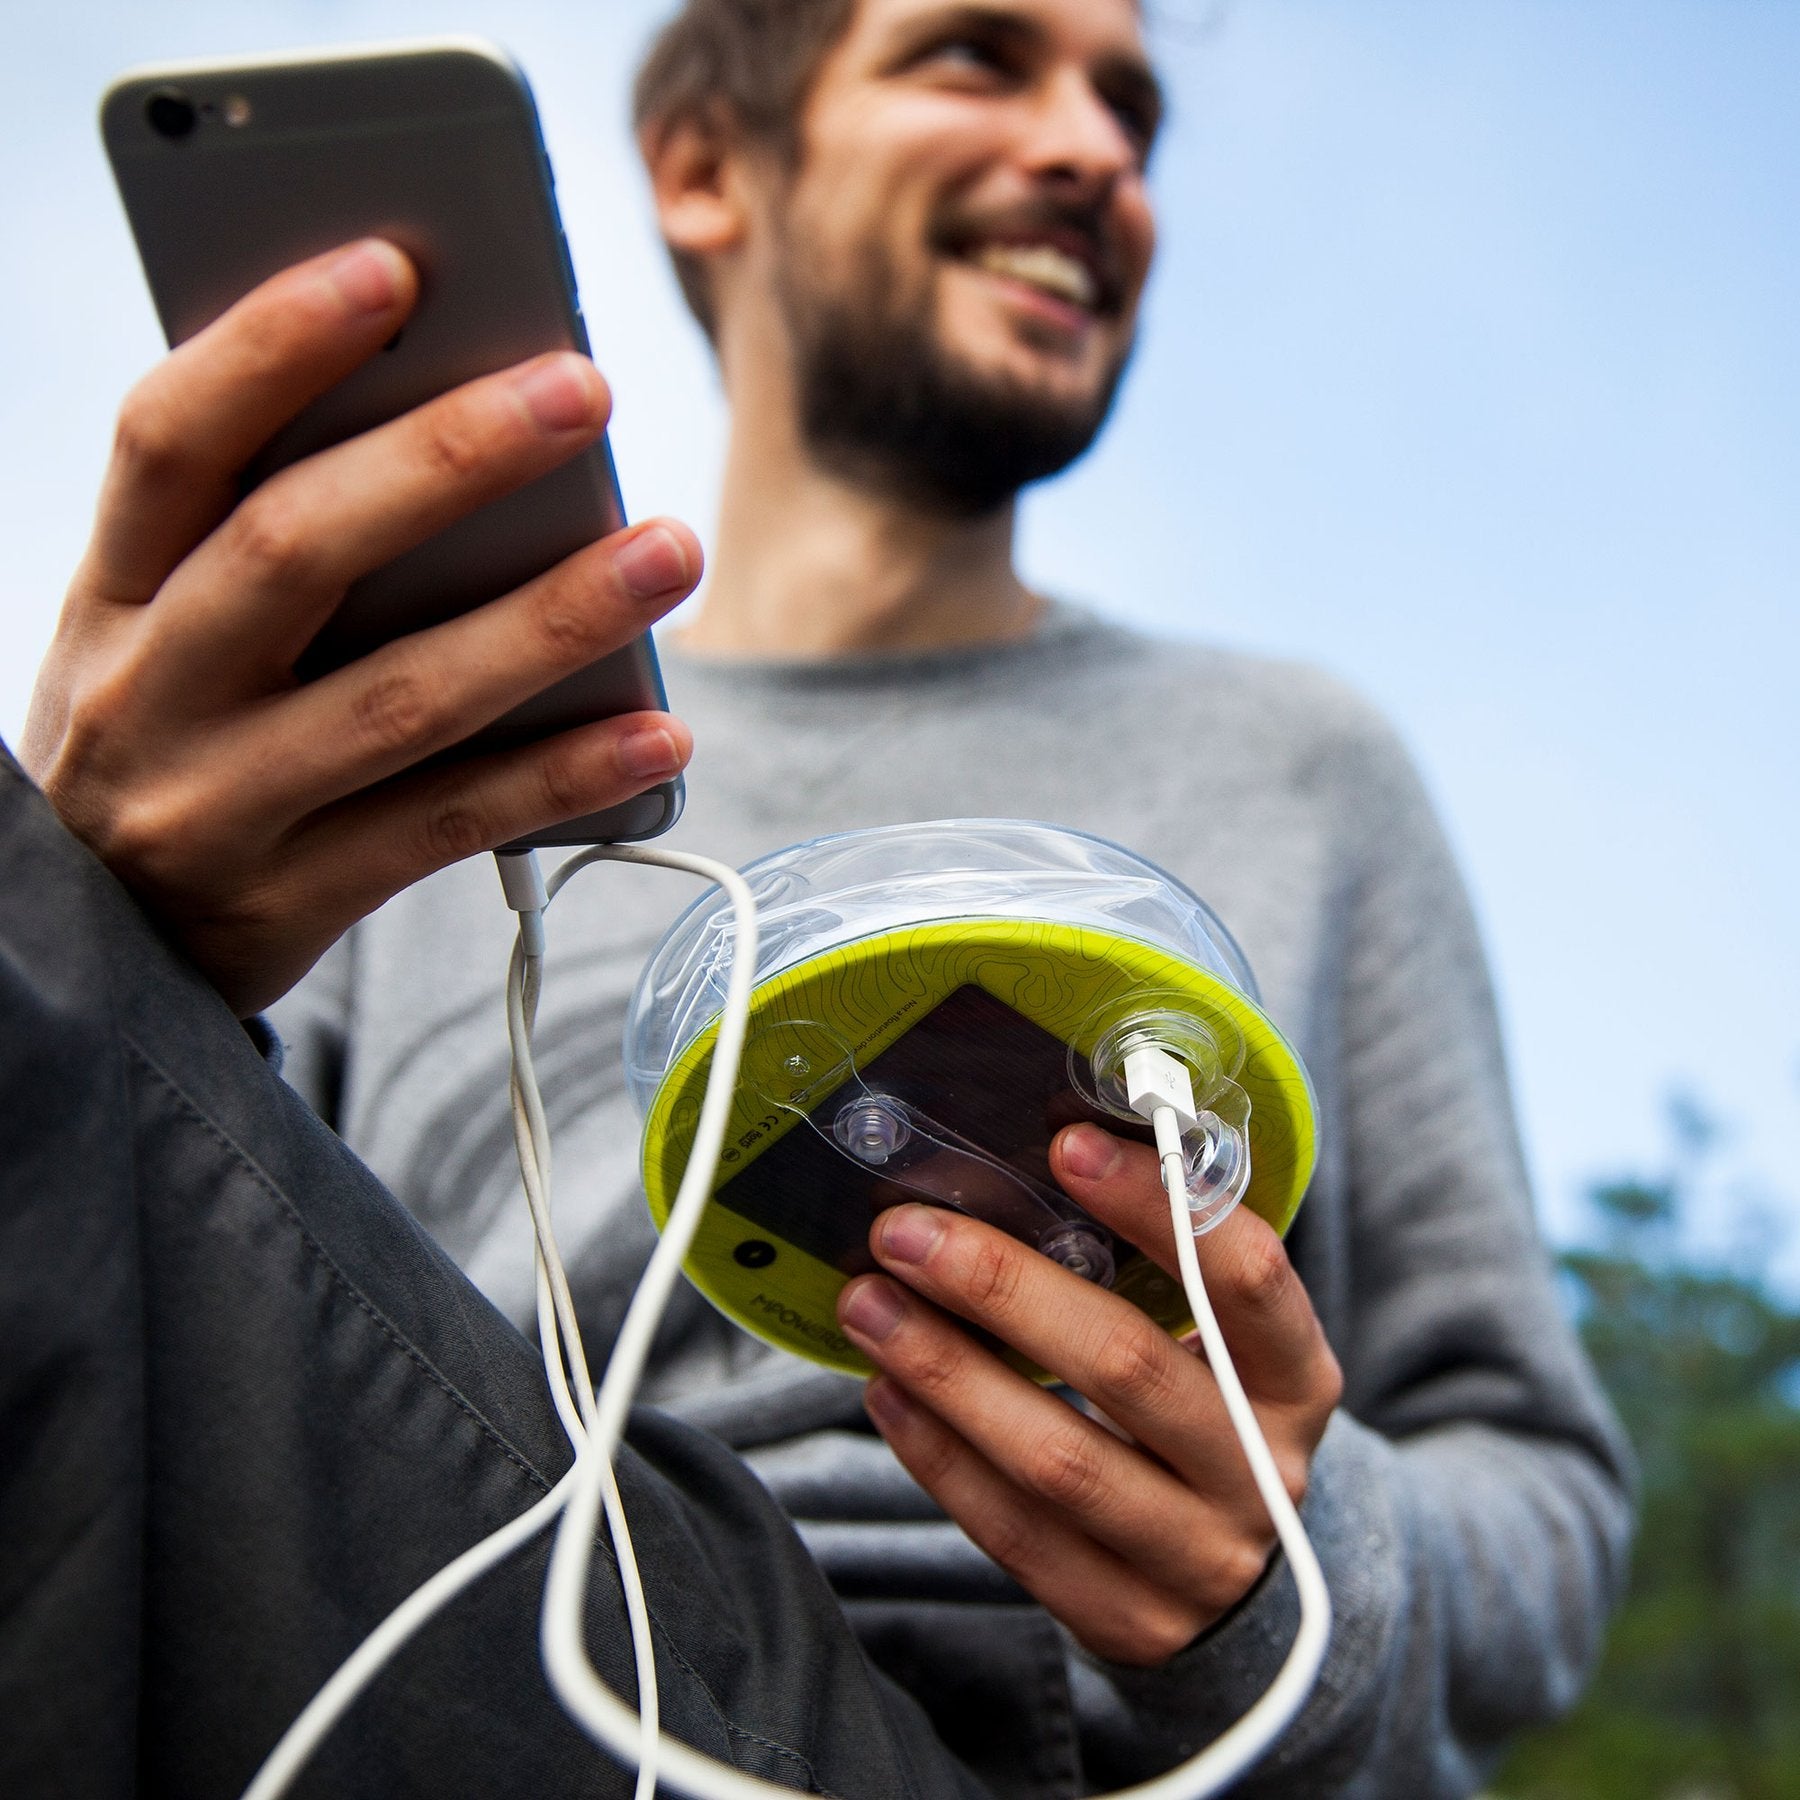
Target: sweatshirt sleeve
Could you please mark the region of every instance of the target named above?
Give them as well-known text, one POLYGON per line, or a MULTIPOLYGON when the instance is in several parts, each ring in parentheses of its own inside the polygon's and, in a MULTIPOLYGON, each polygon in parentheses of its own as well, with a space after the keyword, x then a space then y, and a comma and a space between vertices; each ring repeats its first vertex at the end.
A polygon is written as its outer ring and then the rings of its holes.
MULTIPOLYGON (((1318 1687, 1278 1746, 1236 1791, 1246 1796, 1464 1796, 1479 1786, 1515 1732, 1563 1711, 1578 1694, 1623 1581, 1631 1522, 1629 1452, 1557 1298, 1551 1265, 1534 1227, 1489 981, 1466 893, 1414 770, 1383 725, 1362 720, 1355 745, 1336 758, 1343 785, 1333 797, 1355 878, 1347 884, 1340 1000, 1348 1190, 1346 1311, 1334 1345, 1346 1372, 1346 1395, 1320 1446, 1302 1513, 1334 1598, 1333 1632, 1318 1687)), ((1293 1580, 1280 1560, 1240 1607, 1161 1670, 1123 1669, 1070 1649, 1070 1666, 1090 1786, 1109 1789, 1158 1774, 1220 1734, 1266 1690, 1292 1643, 1299 1616, 1293 1580)))
POLYGON ((333 945, 306 976, 265 1014, 265 1026, 273 1031, 280 1047, 276 1065, 285 1079, 332 1129, 339 1130, 354 1006, 356 929, 352 929, 333 945))

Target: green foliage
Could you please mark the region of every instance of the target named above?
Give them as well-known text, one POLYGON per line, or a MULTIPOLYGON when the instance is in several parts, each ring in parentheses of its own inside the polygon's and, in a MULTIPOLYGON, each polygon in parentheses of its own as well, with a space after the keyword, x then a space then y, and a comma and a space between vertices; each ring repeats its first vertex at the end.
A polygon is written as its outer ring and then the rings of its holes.
POLYGON ((1493 1789, 1511 1800, 1789 1800, 1800 1795, 1800 1334, 1800 1314, 1770 1289, 1757 1268, 1704 1266, 1682 1255, 1679 1227, 1715 1134, 1699 1110, 1687 1104, 1670 1118, 1685 1175, 1660 1181, 1625 1180, 1596 1188, 1597 1244, 1562 1257, 1587 1347, 1642 1460, 1641 1523, 1630 1590, 1587 1698, 1567 1721, 1522 1745, 1493 1789))

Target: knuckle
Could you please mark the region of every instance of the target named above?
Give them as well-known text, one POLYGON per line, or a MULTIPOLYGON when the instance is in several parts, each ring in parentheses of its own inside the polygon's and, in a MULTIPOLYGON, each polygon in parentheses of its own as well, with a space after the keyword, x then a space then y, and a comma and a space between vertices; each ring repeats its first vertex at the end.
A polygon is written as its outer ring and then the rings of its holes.
POLYGON ((179 782, 156 781, 121 790, 102 814, 89 820, 85 834, 101 860, 141 892, 165 903, 180 892, 186 913, 211 916, 222 910, 239 911, 249 898, 217 885, 216 859, 203 850, 201 838, 205 822, 213 815, 205 797, 179 782), (204 905, 194 884, 201 870, 211 870, 204 905))
POLYGON ((921 1440, 909 1446, 906 1460, 911 1471, 922 1487, 933 1493, 954 1470, 958 1457, 957 1444, 947 1433, 932 1432, 922 1435, 921 1440))
POLYGON ((113 457, 134 476, 153 485, 174 478, 185 466, 182 434, 176 430, 174 420, 156 379, 147 377, 131 390, 122 405, 114 428, 113 457))
POLYGON ((1172 1340, 1137 1313, 1112 1326, 1094 1357, 1094 1397, 1109 1409, 1152 1409, 1171 1398, 1176 1372, 1175 1356, 1184 1354, 1173 1349, 1172 1340))
POLYGON ((1211 1613, 1222 1613, 1239 1603, 1259 1581, 1269 1562, 1269 1550, 1240 1538, 1219 1549, 1205 1585, 1211 1613))
POLYGON ((905 1363, 905 1386, 923 1395, 932 1396, 955 1392, 961 1381, 963 1369, 962 1359, 952 1347, 933 1340, 936 1334, 924 1334, 928 1340, 923 1343, 903 1341, 922 1335, 901 1330, 889 1342, 890 1348, 902 1357, 905 1363))
POLYGON ((1086 1429, 1072 1426, 1055 1429, 1038 1446, 1027 1464, 1029 1484, 1051 1502, 1070 1511, 1086 1511, 1106 1490, 1106 1468, 1100 1448, 1086 1429))
POLYGON ((110 659, 106 666, 87 671, 72 688, 66 705, 58 758, 65 767, 84 771, 106 767, 112 745, 126 741, 137 698, 138 670, 135 658, 110 659))
POLYGON ((573 818, 604 803, 605 795, 597 794, 592 778, 584 778, 583 764, 570 754, 546 755, 539 768, 538 789, 546 817, 557 820, 573 818))
POLYGON ((1166 1663, 1189 1645, 1207 1621, 1208 1614, 1199 1609, 1172 1600, 1148 1609, 1138 1622, 1137 1649, 1140 1666, 1155 1667, 1166 1663))
POLYGON ((1004 1571, 1026 1586, 1041 1544, 1040 1534, 1014 1512, 1008 1509, 983 1523, 980 1541, 983 1552, 1004 1571))
POLYGON ((1298 1447, 1275 1450, 1273 1454, 1282 1483, 1290 1501, 1297 1508, 1304 1499, 1310 1481, 1310 1458, 1298 1447))
POLYGON ((41 691, 34 697, 30 740, 23 753, 32 774, 67 823, 107 861, 119 864, 134 859, 139 846, 154 842, 160 830, 160 805, 141 831, 134 810, 151 790, 150 771, 130 753, 135 705, 133 664, 130 659, 121 659, 72 683, 52 707, 41 691))
POLYGON ((231 524, 235 551, 269 575, 297 575, 303 571, 311 544, 311 535, 300 509, 288 498, 285 486, 279 480, 268 483, 238 507, 231 524))
POLYGON ((983 1234, 969 1257, 962 1285, 969 1300, 987 1314, 1003 1314, 1010 1311, 1017 1297, 1021 1278, 1023 1251, 998 1233, 983 1234))
POLYGON ((1279 1238, 1270 1229, 1251 1235, 1243 1247, 1231 1277, 1232 1287, 1248 1308, 1262 1315, 1273 1313, 1283 1305, 1295 1278, 1290 1260, 1279 1238))
POLYGON ((494 840, 482 815, 459 796, 441 801, 423 814, 422 833, 425 852, 434 867, 440 867, 464 860, 490 847, 494 840))
POLYGON ((581 665, 593 659, 606 646, 603 641, 605 626, 596 609, 583 603, 583 596, 554 583, 535 613, 535 629, 548 661, 556 665, 581 665))
POLYGON ((460 484, 468 481, 482 469, 485 458, 479 434, 460 408, 453 405, 441 408, 429 415, 423 425, 420 440, 420 453, 429 470, 438 476, 460 484))
POLYGON ((1327 1417, 1337 1409, 1344 1397, 1345 1383, 1342 1365, 1321 1334, 1320 1352, 1316 1364, 1316 1389, 1315 1402, 1320 1413, 1327 1417))
POLYGON ((1124 1602, 1106 1617, 1093 1622, 1080 1638, 1087 1648, 1107 1660, 1129 1667, 1154 1668, 1162 1665, 1188 1646, 1213 1615, 1173 1596, 1157 1595, 1124 1602))
POLYGON ((139 873, 154 866, 180 826, 179 809, 170 805, 161 788, 122 795, 102 816, 88 821, 87 835, 100 859, 117 870, 139 873))
POLYGON ((1145 1652, 1140 1638, 1128 1622, 1109 1622, 1103 1625, 1091 1627, 1079 1635, 1082 1643, 1090 1652, 1102 1660, 1128 1668, 1155 1667, 1159 1659, 1145 1652))
POLYGON ((358 690, 352 710, 355 731, 361 742, 385 753, 416 748, 431 738, 438 723, 438 708, 425 681, 415 671, 399 668, 379 672, 358 690))

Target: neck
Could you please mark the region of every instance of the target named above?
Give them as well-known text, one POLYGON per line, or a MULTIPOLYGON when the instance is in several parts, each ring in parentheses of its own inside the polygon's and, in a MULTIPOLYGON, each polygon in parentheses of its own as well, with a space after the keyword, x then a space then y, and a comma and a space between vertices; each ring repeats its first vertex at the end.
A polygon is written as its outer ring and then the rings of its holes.
POLYGON ((821 470, 800 440, 785 372, 770 358, 727 358, 725 365, 733 426, 726 464, 718 529, 699 616, 678 638, 684 649, 721 657, 769 655, 824 659, 870 651, 927 649, 1008 641, 1029 634, 1042 603, 1021 584, 1012 564, 1013 506, 974 520, 952 518, 821 470), (732 380, 734 363, 746 378, 732 380))

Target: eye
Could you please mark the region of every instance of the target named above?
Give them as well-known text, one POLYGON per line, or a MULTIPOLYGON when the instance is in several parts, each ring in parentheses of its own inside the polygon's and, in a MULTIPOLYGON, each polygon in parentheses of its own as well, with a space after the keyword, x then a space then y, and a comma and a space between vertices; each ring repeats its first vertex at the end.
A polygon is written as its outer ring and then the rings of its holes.
POLYGON ((1146 162, 1162 125, 1163 109, 1160 95, 1153 87, 1135 80, 1102 80, 1096 83, 1099 96, 1138 150, 1140 162, 1146 162))
POLYGON ((1121 128, 1136 148, 1140 163, 1147 162, 1157 134, 1158 122, 1156 117, 1133 105, 1113 105, 1111 109, 1121 128))
POLYGON ((961 36, 941 42, 928 53, 929 60, 988 68, 1000 66, 1002 58, 993 44, 974 36, 961 36))
POLYGON ((934 40, 916 56, 914 66, 926 71, 945 74, 953 78, 970 77, 981 80, 1005 79, 1016 73, 1016 56, 1008 45, 996 38, 975 31, 963 31, 934 40))

